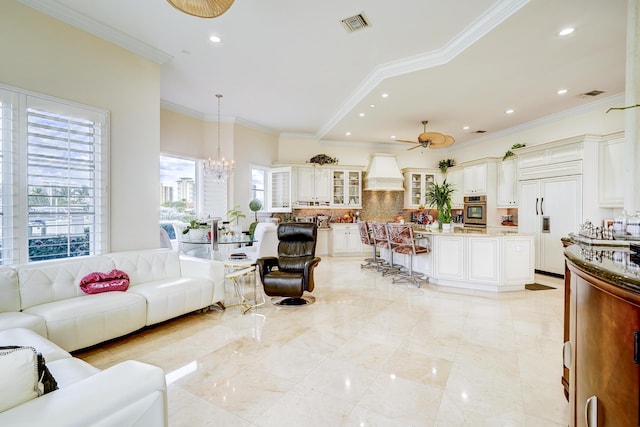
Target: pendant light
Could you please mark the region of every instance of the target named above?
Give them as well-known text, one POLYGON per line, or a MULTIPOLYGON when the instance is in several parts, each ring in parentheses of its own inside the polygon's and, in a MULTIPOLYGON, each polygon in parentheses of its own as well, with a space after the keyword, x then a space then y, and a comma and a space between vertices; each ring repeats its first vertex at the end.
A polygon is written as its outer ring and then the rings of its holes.
POLYGON ((234 2, 234 0, 168 0, 168 3, 177 9, 187 14, 198 17, 205 18, 214 18, 219 16, 226 12, 234 2))
POLYGON ((229 177, 232 176, 235 168, 235 164, 233 160, 230 162, 221 157, 220 134, 220 101, 223 96, 222 94, 217 94, 215 95, 218 100, 217 132, 218 145, 217 148, 217 157, 215 161, 209 158, 202 163, 204 173, 213 177, 216 181, 223 182, 229 177))

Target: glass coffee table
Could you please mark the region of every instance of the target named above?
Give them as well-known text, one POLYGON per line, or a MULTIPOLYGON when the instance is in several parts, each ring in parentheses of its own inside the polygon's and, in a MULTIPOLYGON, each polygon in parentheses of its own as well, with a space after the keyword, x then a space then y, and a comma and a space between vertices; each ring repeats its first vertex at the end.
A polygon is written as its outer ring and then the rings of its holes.
POLYGON ((224 261, 225 271, 228 271, 224 277, 233 283, 235 293, 239 303, 231 305, 238 305, 242 314, 246 314, 250 309, 263 305, 266 301, 264 295, 262 295, 262 301, 258 301, 257 289, 256 266, 254 262, 250 260, 234 260, 228 259, 224 261), (253 281, 253 300, 250 300, 245 297, 246 294, 245 285, 247 281, 253 281))

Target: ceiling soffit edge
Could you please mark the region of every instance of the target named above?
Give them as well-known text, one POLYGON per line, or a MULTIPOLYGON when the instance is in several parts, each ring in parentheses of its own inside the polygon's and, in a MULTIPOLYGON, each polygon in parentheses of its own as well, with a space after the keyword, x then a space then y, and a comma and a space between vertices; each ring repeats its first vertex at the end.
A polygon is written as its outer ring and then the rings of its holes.
MULTIPOLYGON (((604 112, 612 105, 621 105, 624 101, 624 94, 622 93, 599 100, 565 110, 560 112, 536 119, 526 123, 494 132, 488 133, 465 143, 460 147, 467 147, 490 141, 502 137, 516 134, 530 129, 549 124, 583 113, 589 112, 595 110, 600 109, 604 112)), ((448 151, 456 151, 454 148, 448 151)))
POLYGON ((531 0, 503 0, 498 2, 473 22, 459 34, 447 43, 443 48, 377 66, 373 70, 348 98, 342 104, 325 125, 320 128, 316 136, 319 140, 326 135, 345 116, 380 83, 388 78, 445 64, 450 61, 528 3, 531 0))
POLYGON ((52 17, 100 38, 110 42, 159 64, 163 64, 173 58, 172 55, 155 48, 141 41, 102 23, 94 20, 67 7, 56 2, 55 4, 47 3, 44 4, 37 0, 16 0, 19 2, 31 8, 39 11, 52 17))

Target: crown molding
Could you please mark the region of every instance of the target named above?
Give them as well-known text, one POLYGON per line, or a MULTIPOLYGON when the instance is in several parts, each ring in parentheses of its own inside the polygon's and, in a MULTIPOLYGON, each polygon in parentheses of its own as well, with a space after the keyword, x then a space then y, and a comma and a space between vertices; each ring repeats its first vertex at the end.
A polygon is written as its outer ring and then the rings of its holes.
POLYGON ((173 58, 171 55, 153 47, 116 29, 94 20, 67 7, 55 1, 29 0, 16 0, 27 6, 77 28, 101 38, 159 64, 163 64, 173 58))
POLYGON ((496 3, 461 32, 441 48, 433 51, 376 66, 372 71, 348 98, 342 104, 325 125, 321 127, 316 136, 319 140, 326 135, 346 115, 350 112, 378 85, 384 80, 388 78, 445 64, 450 61, 528 3, 531 0, 501 0, 496 3))
POLYGON ((187 108, 177 104, 161 99, 160 102, 160 108, 170 111, 199 120, 205 121, 205 115, 201 112, 187 108))

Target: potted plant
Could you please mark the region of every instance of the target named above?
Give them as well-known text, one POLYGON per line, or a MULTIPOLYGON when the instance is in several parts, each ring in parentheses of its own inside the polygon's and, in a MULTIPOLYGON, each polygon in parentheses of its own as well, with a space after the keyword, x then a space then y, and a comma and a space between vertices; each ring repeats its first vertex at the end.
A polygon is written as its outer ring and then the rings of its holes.
POLYGON ((240 209, 240 205, 237 205, 227 211, 227 216, 229 223, 233 223, 235 221, 236 225, 231 227, 230 226, 231 236, 239 236, 243 230, 239 224, 239 218, 246 218, 246 216, 240 209))
POLYGON ((525 147, 527 145, 525 144, 518 143, 512 145, 511 149, 506 151, 503 157, 503 161, 510 157, 516 155, 511 150, 525 147))
POLYGON ((443 230, 450 229, 451 218, 451 196, 455 190, 454 185, 445 180, 440 184, 435 183, 425 194, 425 200, 431 207, 435 207, 437 210, 437 220, 441 223, 443 230))
POLYGON ((455 161, 452 159, 444 159, 439 161, 439 167, 440 171, 445 175, 449 167, 453 167, 455 165, 455 161))
POLYGON ((204 239, 210 226, 207 223, 197 219, 192 219, 186 227, 182 231, 183 235, 188 235, 190 241, 199 241, 204 239))
POLYGON ((254 222, 250 224, 249 229, 249 234, 252 240, 254 238, 254 234, 258 221, 257 216, 257 212, 261 209, 263 205, 261 200, 257 199, 254 199, 249 202, 249 208, 253 213, 254 211, 254 222))

